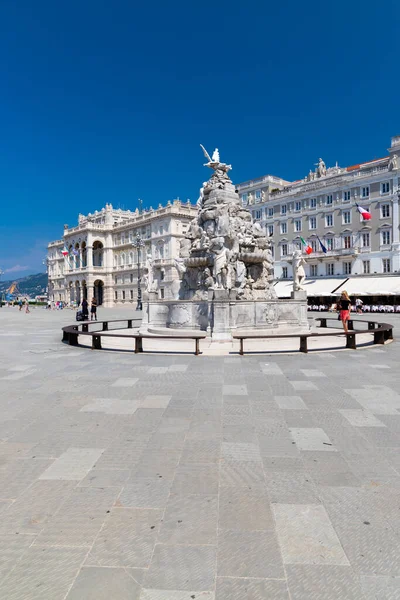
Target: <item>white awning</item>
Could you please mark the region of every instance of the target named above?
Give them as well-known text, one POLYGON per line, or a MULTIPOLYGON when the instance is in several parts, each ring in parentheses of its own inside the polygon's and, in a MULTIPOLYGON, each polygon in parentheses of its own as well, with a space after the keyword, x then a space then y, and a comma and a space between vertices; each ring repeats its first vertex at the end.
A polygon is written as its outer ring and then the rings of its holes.
POLYGON ((319 279, 306 279, 302 286, 307 292, 307 296, 311 297, 326 296, 335 296, 334 290, 343 284, 347 280, 344 278, 337 279, 335 278, 323 278, 319 279))
POLYGON ((346 290, 349 295, 370 296, 387 296, 400 295, 400 276, 392 276, 366 277, 362 276, 360 277, 352 277, 343 283, 337 291, 337 294, 340 295, 341 291, 346 290))
POLYGON ((289 280, 284 280, 286 281, 277 281, 274 285, 276 293, 279 299, 280 298, 290 298, 291 294, 293 290, 293 281, 289 280))
MULTIPOLYGON (((336 293, 333 293, 334 290, 343 284, 346 280, 345 278, 335 279, 337 278, 321 278, 319 279, 308 279, 303 283, 303 287, 306 291, 308 297, 336 296, 336 293)), ((293 280, 287 280, 283 281, 279 281, 275 284, 275 288, 278 298, 289 298, 293 289, 293 280)))

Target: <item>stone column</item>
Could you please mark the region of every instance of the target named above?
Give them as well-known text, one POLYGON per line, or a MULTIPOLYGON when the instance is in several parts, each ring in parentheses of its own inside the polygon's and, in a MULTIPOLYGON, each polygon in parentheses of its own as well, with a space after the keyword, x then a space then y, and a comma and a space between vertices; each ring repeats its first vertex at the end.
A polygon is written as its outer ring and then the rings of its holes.
POLYGON ((393 192, 392 215, 392 271, 400 272, 400 248, 399 225, 399 209, 400 191, 398 185, 398 178, 396 177, 393 181, 393 192))

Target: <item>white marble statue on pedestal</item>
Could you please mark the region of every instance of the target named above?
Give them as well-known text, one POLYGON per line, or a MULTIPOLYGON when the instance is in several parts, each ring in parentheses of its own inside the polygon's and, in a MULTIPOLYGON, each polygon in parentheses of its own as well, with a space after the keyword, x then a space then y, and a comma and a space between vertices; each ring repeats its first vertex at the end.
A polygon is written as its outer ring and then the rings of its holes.
POLYGON ((215 289, 227 289, 227 277, 228 255, 228 249, 224 245, 224 237, 216 237, 212 242, 210 249, 214 255, 214 261, 213 274, 215 282, 215 289))
POLYGON ((293 276, 293 291, 305 290, 302 286, 305 280, 306 275, 305 274, 304 266, 306 262, 302 254, 301 250, 298 249, 293 252, 292 258, 293 276))
POLYGON ((156 287, 157 287, 156 283, 154 279, 154 273, 153 260, 150 250, 147 254, 146 260, 147 276, 147 284, 146 291, 151 292, 155 291, 156 287))

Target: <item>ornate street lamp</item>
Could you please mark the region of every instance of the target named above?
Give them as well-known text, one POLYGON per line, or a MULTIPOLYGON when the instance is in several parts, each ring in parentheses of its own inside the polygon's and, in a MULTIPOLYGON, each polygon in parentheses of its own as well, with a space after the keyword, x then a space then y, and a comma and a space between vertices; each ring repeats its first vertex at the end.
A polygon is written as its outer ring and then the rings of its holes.
POLYGON ((132 246, 137 249, 138 263, 138 282, 137 299, 137 303, 136 310, 142 310, 142 303, 141 284, 140 279, 141 281, 140 268, 141 249, 146 245, 143 240, 138 233, 135 239, 132 243, 132 246))
MULTIPOLYGON (((4 293, 2 292, 0 292, 0 308, 1 308, 3 303, 3 299, 4 293)), ((4 272, 0 267, 0 279, 1 281, 1 277, 4 273, 4 272)))

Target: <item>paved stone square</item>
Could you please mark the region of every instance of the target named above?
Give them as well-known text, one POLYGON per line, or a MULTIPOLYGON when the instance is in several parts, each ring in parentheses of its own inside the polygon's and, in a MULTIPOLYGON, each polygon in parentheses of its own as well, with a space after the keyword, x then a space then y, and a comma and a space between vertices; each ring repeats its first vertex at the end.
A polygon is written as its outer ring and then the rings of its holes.
MULTIPOLYGON (((400 599, 400 346, 397 341, 384 347, 304 355, 194 356, 190 354, 141 354, 95 351, 61 344, 61 326, 74 322, 75 312, 34 309, 30 315, 4 307, 0 311, 0 598, 6 600, 396 600, 400 599)), ((127 318, 130 310, 99 308, 99 318, 127 318)), ((397 315, 376 315, 376 319, 394 323, 396 336, 400 319, 397 315)))

